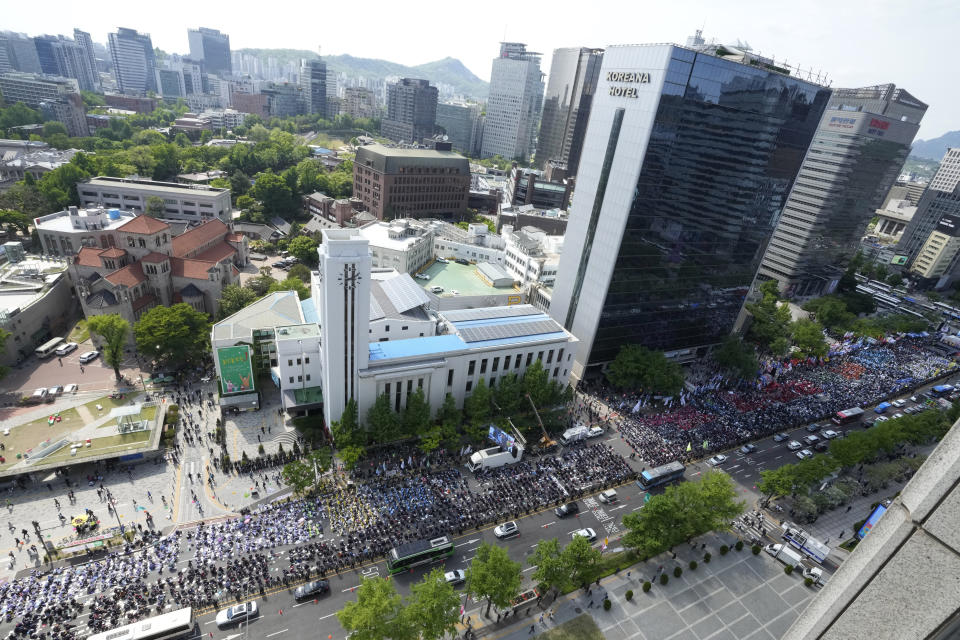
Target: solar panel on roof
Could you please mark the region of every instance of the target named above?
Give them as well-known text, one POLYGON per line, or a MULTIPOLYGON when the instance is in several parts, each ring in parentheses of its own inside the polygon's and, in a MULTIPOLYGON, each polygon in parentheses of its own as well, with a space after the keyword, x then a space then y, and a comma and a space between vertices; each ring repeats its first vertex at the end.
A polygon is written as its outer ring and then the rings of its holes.
POLYGON ((371 321, 383 318, 386 316, 382 308, 372 294, 369 301, 370 313, 370 319, 371 321))
POLYGON ((429 303, 430 299, 421 287, 417 285, 409 275, 406 274, 380 282, 381 288, 397 311, 401 313, 410 309, 429 303))
POLYGON ((462 339, 467 343, 552 333, 561 331, 559 325, 552 320, 540 320, 542 321, 519 322, 464 328, 458 332, 462 339))
POLYGON ((443 312, 443 316, 450 322, 456 322, 496 318, 515 317, 540 314, 542 311, 530 305, 516 305, 518 306, 500 307, 491 307, 474 309, 454 310, 443 312))

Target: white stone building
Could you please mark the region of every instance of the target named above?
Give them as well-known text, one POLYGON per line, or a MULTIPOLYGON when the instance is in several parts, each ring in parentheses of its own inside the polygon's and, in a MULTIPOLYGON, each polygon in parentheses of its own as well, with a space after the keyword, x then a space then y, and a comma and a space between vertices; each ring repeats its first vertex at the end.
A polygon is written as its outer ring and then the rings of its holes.
POLYGON ((431 261, 434 255, 433 230, 427 225, 414 220, 402 219, 388 222, 379 221, 367 225, 359 229, 361 237, 369 241, 373 268, 381 268, 394 269, 402 273, 413 273, 431 261))
POLYGON ((99 206, 109 208, 127 209, 141 213, 145 212, 148 198, 155 196, 163 199, 165 206, 162 217, 197 222, 203 222, 217 217, 227 224, 232 220, 231 190, 207 185, 190 185, 141 179, 131 179, 99 176, 78 184, 77 188, 82 206, 99 206))

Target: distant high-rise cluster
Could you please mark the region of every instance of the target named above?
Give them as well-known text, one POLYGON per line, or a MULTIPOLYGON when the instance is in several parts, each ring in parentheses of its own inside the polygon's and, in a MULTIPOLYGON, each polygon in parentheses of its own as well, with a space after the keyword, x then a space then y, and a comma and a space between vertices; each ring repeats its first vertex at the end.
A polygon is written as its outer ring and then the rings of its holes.
POLYGON ((493 60, 486 116, 483 133, 482 156, 500 156, 509 160, 515 159, 526 161, 533 152, 543 97, 544 88, 540 66, 541 54, 525 50, 527 45, 520 43, 502 42, 499 57, 493 60))
POLYGON ((422 79, 402 78, 396 83, 387 86, 387 115, 381 122, 381 135, 396 142, 417 143, 433 136, 437 110, 438 90, 427 81, 422 79))
POLYGON ((120 28, 117 32, 108 34, 109 48, 118 90, 121 94, 144 95, 148 92, 156 92, 157 88, 155 72, 156 66, 154 49, 149 34, 141 34, 134 29, 120 28))

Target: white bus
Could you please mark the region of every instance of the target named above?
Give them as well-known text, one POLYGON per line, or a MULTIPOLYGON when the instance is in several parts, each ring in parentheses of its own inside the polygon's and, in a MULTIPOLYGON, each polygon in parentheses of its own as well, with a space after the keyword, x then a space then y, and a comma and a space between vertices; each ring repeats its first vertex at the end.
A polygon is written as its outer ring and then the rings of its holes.
POLYGON ((53 354, 58 347, 64 342, 64 338, 58 337, 52 339, 35 350, 35 354, 40 358, 45 358, 53 354))
POLYGON ((87 640, 180 640, 194 635, 194 618, 192 608, 188 607, 149 618, 127 625, 89 636, 87 640))

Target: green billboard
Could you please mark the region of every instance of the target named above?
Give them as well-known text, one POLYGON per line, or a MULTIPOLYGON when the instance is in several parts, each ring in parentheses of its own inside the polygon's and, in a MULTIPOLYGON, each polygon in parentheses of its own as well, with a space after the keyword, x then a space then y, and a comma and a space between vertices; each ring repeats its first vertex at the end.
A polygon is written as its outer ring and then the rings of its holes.
POLYGON ((220 370, 221 393, 225 395, 234 393, 249 392, 254 390, 254 380, 251 359, 251 351, 250 346, 243 345, 216 349, 220 370))

